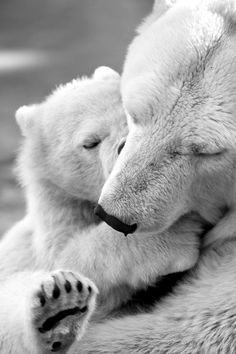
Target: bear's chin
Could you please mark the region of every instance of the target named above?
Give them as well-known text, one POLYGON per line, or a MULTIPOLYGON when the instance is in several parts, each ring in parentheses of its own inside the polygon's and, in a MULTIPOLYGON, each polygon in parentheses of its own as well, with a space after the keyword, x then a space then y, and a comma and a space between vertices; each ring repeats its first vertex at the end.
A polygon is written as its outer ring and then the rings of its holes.
POLYGON ((137 228, 134 235, 137 234, 145 234, 145 238, 149 236, 153 236, 154 234, 158 237, 159 234, 162 234, 172 228, 181 226, 182 223, 186 221, 186 219, 198 220, 200 221, 202 225, 203 233, 208 232, 214 225, 202 217, 199 213, 190 211, 192 212, 190 212, 186 213, 177 218, 173 220, 169 220, 163 223, 159 223, 147 224, 137 223, 137 228))
POLYGON ((147 225, 137 224, 137 228, 135 232, 136 235, 136 233, 141 234, 145 234, 145 237, 150 236, 148 235, 153 236, 154 232, 158 237, 158 234, 164 232, 169 229, 172 225, 165 225, 161 226, 157 224, 156 226, 155 224, 150 226, 147 225))

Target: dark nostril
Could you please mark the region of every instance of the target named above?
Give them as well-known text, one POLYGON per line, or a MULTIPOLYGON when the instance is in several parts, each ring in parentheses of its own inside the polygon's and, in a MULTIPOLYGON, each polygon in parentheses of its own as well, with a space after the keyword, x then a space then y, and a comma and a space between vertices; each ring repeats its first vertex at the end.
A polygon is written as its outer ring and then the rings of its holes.
POLYGON ((126 139, 122 139, 122 140, 119 145, 118 148, 117 153, 118 151, 118 156, 124 147, 126 142, 126 139))
POLYGON ((52 346, 52 351, 55 352, 60 350, 62 345, 62 343, 58 341, 59 342, 54 342, 52 346))
POLYGON ((114 229, 118 231, 123 233, 125 236, 129 234, 134 233, 137 228, 137 224, 129 225, 124 223, 114 216, 112 215, 107 214, 105 210, 103 209, 101 205, 98 204, 95 209, 94 211, 96 216, 98 216, 110 226, 114 229))

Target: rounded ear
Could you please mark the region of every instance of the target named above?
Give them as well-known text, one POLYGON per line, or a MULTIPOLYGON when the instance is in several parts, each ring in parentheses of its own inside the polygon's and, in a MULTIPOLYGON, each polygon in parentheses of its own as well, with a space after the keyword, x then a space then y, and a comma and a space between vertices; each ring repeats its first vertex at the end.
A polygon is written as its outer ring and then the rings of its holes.
POLYGON ((93 77, 95 80, 119 80, 120 78, 120 77, 119 73, 115 71, 109 67, 105 66, 100 66, 102 67, 98 67, 94 72, 93 77))
POLYGON ((154 13, 159 17, 170 9, 177 1, 178 0, 155 0, 154 2, 153 9, 154 13))
POLYGON ((16 121, 20 129, 23 136, 28 136, 30 132, 31 132, 34 125, 34 124, 36 113, 38 110, 38 105, 31 105, 29 106, 23 106, 18 109, 15 114, 16 121))

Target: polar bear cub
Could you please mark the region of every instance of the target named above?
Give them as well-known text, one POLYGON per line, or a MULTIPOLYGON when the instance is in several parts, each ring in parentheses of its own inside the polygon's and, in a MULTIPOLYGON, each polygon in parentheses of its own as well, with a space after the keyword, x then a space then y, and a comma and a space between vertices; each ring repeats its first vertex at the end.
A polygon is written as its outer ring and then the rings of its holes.
POLYGON ((0 329, 0 342, 3 353, 36 353, 67 350, 77 336, 81 337, 87 322, 94 309, 95 300, 98 287, 99 293, 95 315, 101 319, 127 301, 135 291, 155 282, 158 276, 188 269, 196 263, 198 256, 199 242, 198 235, 201 231, 201 221, 188 216, 175 223, 172 228, 161 234, 154 233, 148 234, 138 233, 131 237, 126 238, 97 219, 93 212, 94 205, 98 200, 103 185, 110 172, 117 157, 121 140, 127 133, 126 121, 119 92, 120 79, 118 74, 110 69, 100 67, 90 79, 76 80, 58 89, 41 104, 20 108, 16 114, 16 119, 25 138, 19 158, 18 168, 27 199, 27 217, 10 231, 4 238, 0 246, 1 308, 5 311, 0 311, 0 322, 6 325, 0 329))

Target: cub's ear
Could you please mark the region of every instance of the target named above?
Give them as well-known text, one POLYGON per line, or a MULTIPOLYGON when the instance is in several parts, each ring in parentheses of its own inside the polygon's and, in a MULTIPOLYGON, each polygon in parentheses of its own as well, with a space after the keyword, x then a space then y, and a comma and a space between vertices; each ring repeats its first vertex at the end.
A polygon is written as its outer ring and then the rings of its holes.
POLYGON ((115 71, 109 67, 105 66, 100 66, 102 67, 98 67, 94 72, 93 77, 95 80, 119 80, 120 78, 120 77, 119 73, 115 71))
POLYGON ((16 112, 15 115, 16 121, 20 128, 21 132, 23 136, 29 136, 32 131, 35 121, 35 117, 37 113, 39 105, 34 104, 36 105, 24 106, 20 107, 16 112))

